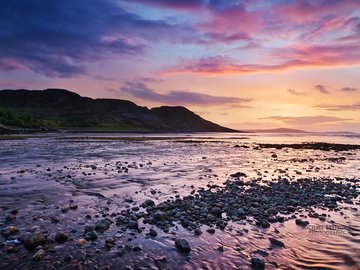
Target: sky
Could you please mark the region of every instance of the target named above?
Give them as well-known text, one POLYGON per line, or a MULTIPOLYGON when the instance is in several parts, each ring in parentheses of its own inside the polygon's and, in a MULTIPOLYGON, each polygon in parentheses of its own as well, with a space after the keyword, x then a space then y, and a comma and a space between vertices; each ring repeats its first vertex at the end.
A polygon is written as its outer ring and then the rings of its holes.
POLYGON ((114 98, 130 100, 142 106, 180 105, 185 106, 206 119, 234 129, 295 128, 311 131, 347 131, 360 132, 360 0, 130 0, 15 0, 0 1, 0 89, 30 89, 63 88, 92 98, 114 98))

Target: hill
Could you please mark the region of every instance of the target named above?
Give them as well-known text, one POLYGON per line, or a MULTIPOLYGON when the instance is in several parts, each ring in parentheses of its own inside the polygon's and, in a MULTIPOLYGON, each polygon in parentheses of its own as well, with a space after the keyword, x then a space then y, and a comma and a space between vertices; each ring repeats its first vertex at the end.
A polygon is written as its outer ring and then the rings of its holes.
POLYGON ((87 97, 83 97, 77 94, 64 89, 28 90, 20 89, 22 90, 0 90, 0 125, 7 127, 54 129, 87 130, 150 131, 151 132, 236 132, 236 131, 213 123, 202 118, 184 107, 178 106, 173 107, 165 106, 149 109, 145 107, 141 107, 130 101, 115 99, 94 99, 87 97))

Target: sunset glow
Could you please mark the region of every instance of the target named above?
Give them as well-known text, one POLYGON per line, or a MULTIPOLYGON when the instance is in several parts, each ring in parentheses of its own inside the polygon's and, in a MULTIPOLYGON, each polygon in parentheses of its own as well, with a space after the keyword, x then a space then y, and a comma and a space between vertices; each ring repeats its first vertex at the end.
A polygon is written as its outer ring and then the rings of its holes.
POLYGON ((1 1, 0 6, 0 89, 30 89, 63 88, 94 98, 105 97, 131 100, 140 105, 150 107, 162 105, 183 105, 209 120, 228 127, 242 130, 286 127, 315 131, 347 131, 360 132, 360 0, 253 0, 173 0, 150 0, 54 1, 22 0, 18 1, 1 1))

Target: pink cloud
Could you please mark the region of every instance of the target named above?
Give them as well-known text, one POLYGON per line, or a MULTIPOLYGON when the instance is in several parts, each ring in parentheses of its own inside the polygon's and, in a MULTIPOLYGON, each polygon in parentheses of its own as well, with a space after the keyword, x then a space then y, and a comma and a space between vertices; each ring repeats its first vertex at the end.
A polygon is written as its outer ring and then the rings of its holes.
POLYGON ((163 69, 160 73, 162 74, 195 73, 209 75, 240 74, 245 74, 263 72, 274 72, 285 71, 290 69, 307 68, 332 67, 347 65, 356 65, 360 64, 360 44, 352 44, 348 45, 311 46, 303 45, 296 45, 287 49, 277 49, 269 53, 269 59, 278 59, 268 64, 240 64, 235 60, 220 56, 210 57, 206 57, 198 59, 182 60, 177 64, 171 67, 163 69))
POLYGON ((273 15, 280 17, 284 20, 295 23, 303 23, 313 21, 325 16, 332 14, 338 14, 343 13, 348 14, 355 9, 360 7, 360 2, 357 0, 322 0, 318 1, 300 0, 296 0, 285 4, 276 6, 272 10, 273 15))

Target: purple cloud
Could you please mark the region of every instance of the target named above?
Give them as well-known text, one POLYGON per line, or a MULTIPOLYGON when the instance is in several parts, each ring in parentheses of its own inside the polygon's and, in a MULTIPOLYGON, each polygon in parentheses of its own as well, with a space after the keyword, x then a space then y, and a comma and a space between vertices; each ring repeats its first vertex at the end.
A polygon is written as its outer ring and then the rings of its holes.
POLYGON ((315 90, 323 94, 329 94, 330 92, 325 86, 318 84, 319 85, 315 85, 314 88, 315 90))
POLYGON ((86 65, 92 62, 110 58, 119 60, 144 53, 149 41, 161 39, 172 40, 180 36, 186 35, 191 29, 161 20, 148 20, 125 10, 115 1, 110 0, 94 1, 50 0, 46 1, 36 0, 20 0, 16 1, 0 1, 0 22, 1 26, 0 43, 0 70, 30 69, 35 72, 51 77, 71 77, 87 73, 86 65), (163 33, 157 36, 153 33, 163 33))
POLYGON ((354 92, 358 91, 358 89, 353 87, 344 87, 340 89, 340 91, 345 92, 354 92))
POLYGON ((324 109, 330 111, 353 111, 360 110, 360 102, 359 102, 352 104, 334 105, 318 105, 315 107, 322 109, 324 109))
POLYGON ((306 94, 305 92, 299 92, 294 89, 287 89, 287 92, 293 95, 298 96, 302 96, 306 94))
POLYGON ((219 105, 238 104, 242 104, 247 103, 251 101, 250 99, 233 97, 219 96, 214 96, 191 91, 174 90, 164 94, 159 93, 152 89, 148 87, 142 82, 127 82, 121 87, 121 91, 134 97, 142 99, 147 101, 160 102, 160 103, 174 105, 172 104, 180 105, 219 105))

